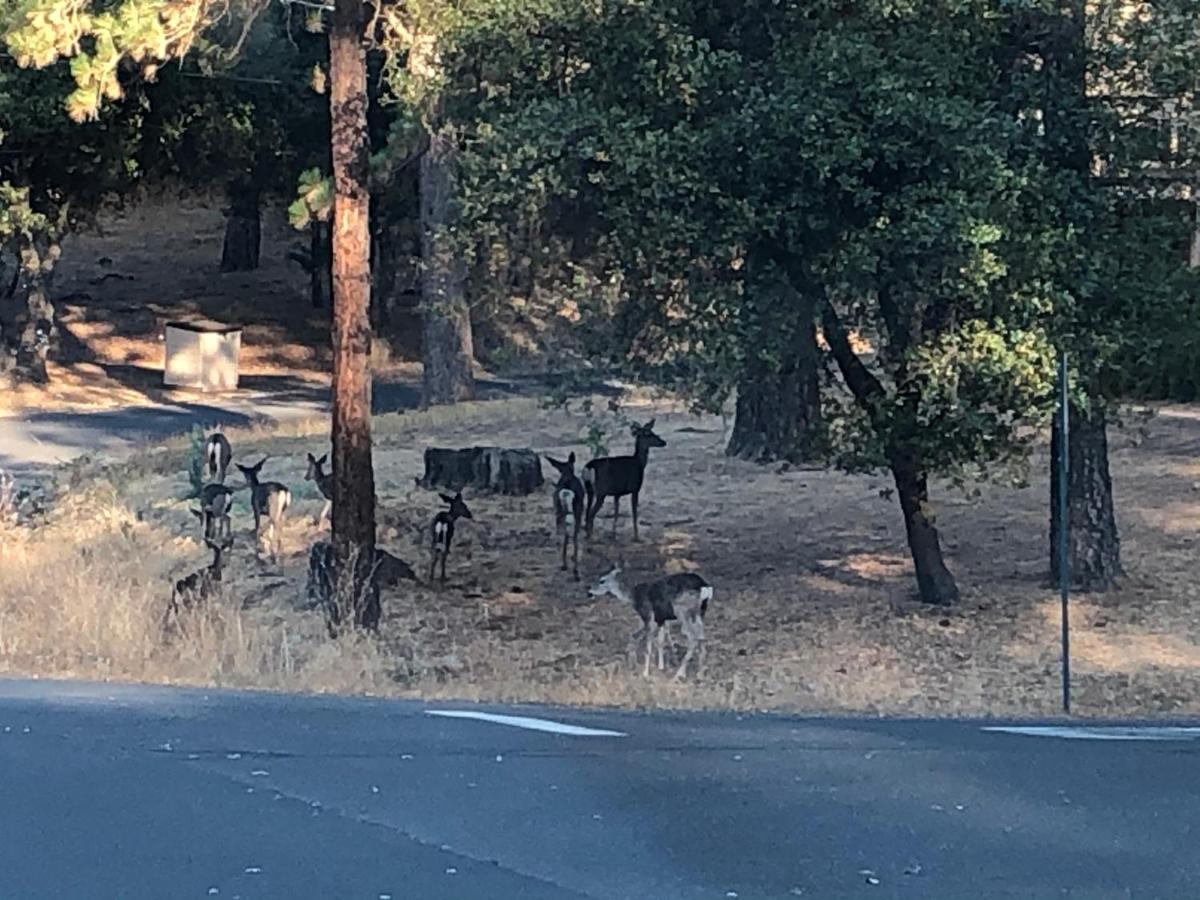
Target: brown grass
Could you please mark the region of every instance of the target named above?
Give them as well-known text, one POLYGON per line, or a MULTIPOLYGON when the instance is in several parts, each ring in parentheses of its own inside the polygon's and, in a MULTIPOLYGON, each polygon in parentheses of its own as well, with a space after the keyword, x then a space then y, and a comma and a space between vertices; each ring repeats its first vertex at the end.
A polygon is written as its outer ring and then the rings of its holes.
MULTIPOLYGON (((935 486, 938 522, 965 597, 954 610, 933 610, 913 601, 910 568, 896 504, 880 495, 887 479, 814 470, 775 471, 723 457, 724 424, 658 403, 658 429, 670 445, 653 456, 643 506, 643 543, 632 544, 624 516, 615 546, 603 520, 578 585, 557 567, 548 492, 526 498, 469 496, 476 521, 461 526, 444 591, 421 586, 388 593, 380 639, 328 641, 318 614, 301 610, 307 547, 320 536, 312 520, 321 506, 311 485, 302 481, 304 452, 324 449, 323 422, 292 426, 287 433, 248 432, 232 436, 238 457, 272 454, 264 475, 290 483, 296 496, 279 569, 255 561, 246 509, 234 515, 239 534, 223 603, 185 638, 164 645, 157 628, 173 579, 207 562, 183 502, 185 450, 180 442, 142 455, 129 463, 72 470, 70 495, 44 527, 12 530, 0 544, 0 667, 9 672, 505 701, 536 700, 583 704, 920 714, 1043 715, 1057 710, 1058 600, 1045 582, 1047 489, 1043 477, 1024 490, 984 485, 975 499, 935 486), (586 585, 620 554, 638 575, 695 568, 714 584, 708 673, 703 683, 678 685, 634 675, 626 653, 637 618, 615 600, 588 601, 586 585)), ((1200 409, 1165 406, 1141 434, 1114 430, 1112 461, 1128 576, 1118 591, 1073 599, 1077 711, 1095 716, 1200 713, 1200 601, 1194 579, 1196 527, 1200 522, 1200 409)), ((380 542, 423 573, 429 563, 422 530, 440 503, 415 485, 424 446, 496 443, 585 456, 582 419, 522 400, 379 418, 376 450, 380 542)), ((1038 450, 1033 471, 1046 470, 1045 450, 1038 450)))

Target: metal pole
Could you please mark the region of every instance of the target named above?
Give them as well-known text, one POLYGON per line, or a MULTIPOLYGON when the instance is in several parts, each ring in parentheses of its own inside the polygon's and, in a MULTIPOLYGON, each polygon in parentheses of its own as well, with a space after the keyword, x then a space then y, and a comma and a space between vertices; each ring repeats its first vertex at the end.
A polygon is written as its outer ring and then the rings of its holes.
POLYGON ((1069 394, 1067 354, 1063 352, 1061 356, 1059 377, 1060 385, 1060 436, 1058 476, 1059 484, 1058 498, 1059 502, 1059 580, 1061 603, 1062 698, 1063 712, 1070 714, 1070 652, 1068 607, 1070 575, 1069 554, 1069 533, 1070 529, 1069 510, 1069 394))

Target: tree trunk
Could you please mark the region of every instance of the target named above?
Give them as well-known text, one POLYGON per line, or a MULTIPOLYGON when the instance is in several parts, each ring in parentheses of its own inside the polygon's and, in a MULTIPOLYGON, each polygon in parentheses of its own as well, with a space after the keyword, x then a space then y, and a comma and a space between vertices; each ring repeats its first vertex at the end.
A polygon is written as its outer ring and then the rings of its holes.
MULTIPOLYGON (((1106 421, 1095 363, 1087 364, 1096 354, 1086 342, 1076 356, 1094 402, 1090 412, 1070 409, 1068 453, 1069 560, 1074 584, 1086 590, 1105 590, 1122 571, 1108 460, 1106 421)), ((1041 49, 1051 87, 1047 92, 1043 117, 1050 163, 1076 173, 1081 194, 1096 190, 1091 174, 1090 103, 1087 92, 1086 4, 1081 0, 1061 0, 1043 33, 1041 49)), ((1060 522, 1057 470, 1061 444, 1060 417, 1056 415, 1052 425, 1052 453, 1050 555, 1053 578, 1058 579, 1060 522)), ((1103 321, 1085 318, 1071 329, 1086 334, 1106 326, 1103 321)), ((1072 343, 1080 347, 1077 332, 1072 343)), ((1086 272, 1072 279, 1082 281, 1086 272)), ((1103 252, 1103 248, 1092 248, 1092 252, 1103 252)))
POLYGON ((939 536, 928 505, 927 475, 917 460, 903 451, 893 451, 890 455, 891 467, 905 523, 908 544, 914 563, 920 596, 924 602, 939 605, 951 605, 959 599, 959 592, 954 579, 943 560, 939 536))
POLYGON ((420 203, 423 265, 422 275, 423 313, 423 403, 427 406, 473 399, 474 394, 473 361, 473 338, 465 289, 465 273, 461 257, 450 244, 449 234, 456 219, 454 204, 456 149, 454 135, 444 128, 431 135, 429 148, 420 163, 420 203))
MULTIPOLYGON (((466 273, 460 254, 453 245, 452 233, 457 222, 457 142, 452 129, 442 123, 440 98, 434 97, 427 114, 430 125, 429 142, 419 164, 419 211, 422 257, 423 373, 423 405, 430 406, 472 399, 474 395, 473 362, 474 356, 472 331, 465 289, 466 273)), ((409 71, 417 78, 431 83, 438 77, 440 68, 435 34, 419 33, 414 37, 408 60, 409 71)))
POLYGON ((333 347, 333 418, 332 427, 333 509, 332 538, 339 565, 339 599, 359 627, 376 628, 381 614, 377 587, 369 577, 375 561, 375 490, 372 460, 370 346, 370 251, 367 118, 368 102, 365 33, 368 9, 362 0, 336 0, 330 30, 330 91, 334 188, 335 192, 332 237, 333 347))
POLYGON ((60 254, 59 244, 36 242, 22 246, 20 253, 19 285, 16 293, 23 308, 16 318, 16 337, 15 358, 11 359, 12 374, 17 380, 46 385, 50 380, 47 364, 49 355, 57 348, 59 335, 54 307, 49 298, 53 271, 60 254))
POLYGON ((309 272, 310 280, 310 297, 314 309, 323 309, 329 306, 332 296, 331 273, 332 266, 331 253, 331 238, 329 222, 314 220, 310 224, 310 257, 312 266, 309 272))
MULTIPOLYGON (((1103 409, 1097 408, 1089 414, 1072 407, 1070 414, 1068 445, 1068 557, 1072 584, 1081 590, 1101 591, 1110 587, 1123 572, 1120 560, 1120 544, 1114 509, 1107 448, 1107 420, 1103 409)), ((1053 423, 1051 441, 1051 475, 1050 558, 1051 577, 1056 584, 1059 577, 1061 518, 1059 510, 1060 493, 1058 475, 1062 442, 1060 416, 1056 415, 1053 423)))
POLYGON ((236 183, 229 186, 230 207, 226 223, 220 270, 222 272, 252 271, 259 267, 261 236, 260 196, 257 188, 245 183, 236 183))
POLYGON ((726 451, 727 455, 763 463, 778 460, 797 462, 813 458, 820 424, 819 358, 812 300, 797 293, 788 298, 796 314, 796 327, 777 348, 783 356, 779 367, 765 364, 761 353, 750 347, 739 382, 734 428, 726 451))

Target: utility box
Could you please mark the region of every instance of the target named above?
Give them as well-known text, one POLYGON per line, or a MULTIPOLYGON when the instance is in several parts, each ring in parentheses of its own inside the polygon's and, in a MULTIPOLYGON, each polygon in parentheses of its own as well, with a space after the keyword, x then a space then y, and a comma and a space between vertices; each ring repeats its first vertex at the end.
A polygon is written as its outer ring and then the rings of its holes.
POLYGON ((242 328, 201 319, 166 323, 164 329, 165 352, 164 373, 164 384, 213 392, 234 390, 238 387, 241 337, 242 328))

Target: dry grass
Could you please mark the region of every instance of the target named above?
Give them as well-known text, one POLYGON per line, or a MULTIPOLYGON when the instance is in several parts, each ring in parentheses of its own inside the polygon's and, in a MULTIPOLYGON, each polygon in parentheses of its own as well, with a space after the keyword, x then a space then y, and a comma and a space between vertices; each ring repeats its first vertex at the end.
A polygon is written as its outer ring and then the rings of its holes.
MULTIPOLYGON (((157 628, 173 580, 207 562, 181 496, 186 484, 184 444, 178 442, 119 465, 78 467, 63 479, 75 485, 45 527, 9 533, 0 546, 0 666, 11 672, 507 701, 536 700, 584 704, 890 713, 1041 715, 1057 710, 1057 597, 1044 583, 1047 489, 1041 478, 1025 491, 986 485, 973 500, 936 485, 937 518, 965 598, 954 611, 931 610, 911 600, 912 580, 896 503, 881 496, 885 478, 809 470, 774 471, 723 457, 723 421, 694 418, 660 402, 655 409, 668 448, 654 453, 643 500, 643 543, 632 544, 624 516, 615 546, 605 519, 583 564, 583 585, 558 569, 548 494, 516 499, 467 495, 476 520, 462 525, 444 591, 417 586, 388 593, 380 639, 328 641, 318 614, 301 610, 307 547, 321 536, 312 520, 321 504, 311 485, 302 481, 304 452, 324 448, 323 423, 295 424, 285 433, 233 433, 237 457, 273 456, 263 475, 289 483, 296 496, 279 569, 255 560, 246 509, 234 514, 238 539, 222 604, 184 638, 164 645, 157 628), (714 583, 708 675, 699 685, 634 674, 626 656, 636 617, 615 600, 587 600, 586 583, 619 554, 637 574, 696 568, 714 583)), ((1092 715, 1200 714, 1200 598, 1194 580, 1196 527, 1200 522, 1200 409, 1168 406, 1140 434, 1114 431, 1112 460, 1128 577, 1116 592, 1073 600, 1077 710, 1092 715)), ((440 503, 415 485, 424 446, 494 443, 583 456, 583 419, 517 399, 377 419, 377 472, 380 542, 423 573, 429 563, 422 530, 440 503)))

